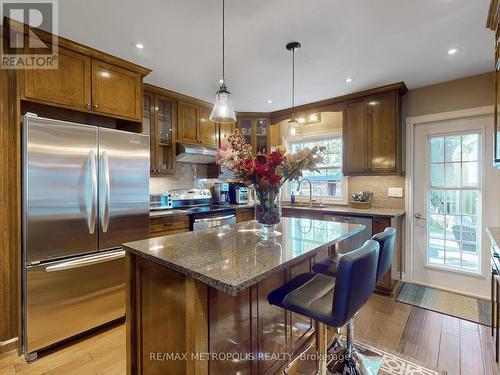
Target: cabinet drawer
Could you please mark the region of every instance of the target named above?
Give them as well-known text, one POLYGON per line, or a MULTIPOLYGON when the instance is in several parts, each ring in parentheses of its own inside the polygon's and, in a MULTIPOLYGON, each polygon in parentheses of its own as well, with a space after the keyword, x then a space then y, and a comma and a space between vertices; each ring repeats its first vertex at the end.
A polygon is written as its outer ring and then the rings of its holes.
MULTIPOLYGON (((171 232, 175 231, 177 233, 184 231, 189 231, 189 215, 184 216, 170 217, 158 218, 154 218, 150 219, 150 233, 171 232)), ((173 234, 172 232, 168 234, 173 234)))

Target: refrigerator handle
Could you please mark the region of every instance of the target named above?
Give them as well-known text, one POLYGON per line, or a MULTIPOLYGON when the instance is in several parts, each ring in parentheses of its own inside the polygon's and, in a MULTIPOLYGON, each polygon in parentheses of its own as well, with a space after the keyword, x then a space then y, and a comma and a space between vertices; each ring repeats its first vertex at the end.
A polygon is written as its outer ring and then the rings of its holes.
POLYGON ((110 194, 110 183, 109 162, 107 152, 103 150, 102 157, 103 166, 104 184, 104 194, 103 211, 101 217, 101 224, 103 232, 107 232, 109 223, 109 216, 110 194))
POLYGON ((106 262, 117 259, 123 258, 125 255, 125 251, 121 250, 116 252, 104 254, 99 255, 77 260, 73 260, 46 267, 45 270, 47 272, 53 272, 60 271, 88 266, 95 264, 106 262))
POLYGON ((95 157, 94 150, 90 150, 89 153, 89 158, 91 167, 92 185, 91 190, 92 188, 91 199, 91 209, 89 217, 88 224, 89 234, 93 234, 95 230, 96 219, 97 213, 96 215, 97 205, 97 174, 96 161, 95 157))

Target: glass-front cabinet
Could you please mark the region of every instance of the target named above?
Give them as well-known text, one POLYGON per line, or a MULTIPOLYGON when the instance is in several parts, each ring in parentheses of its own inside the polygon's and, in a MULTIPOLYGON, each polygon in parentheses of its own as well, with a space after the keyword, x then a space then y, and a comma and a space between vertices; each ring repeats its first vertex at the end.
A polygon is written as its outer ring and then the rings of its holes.
POLYGON ((269 151, 269 138, 268 140, 269 133, 270 119, 266 118, 245 118, 238 118, 237 126, 240 132, 245 139, 246 143, 250 144, 252 148, 254 154, 265 153, 269 151))
POLYGON ((174 99, 162 95, 146 92, 144 93, 143 114, 143 133, 150 134, 151 170, 151 175, 159 175, 172 173, 174 169, 175 153, 175 130, 174 130, 176 107, 176 103, 174 99))

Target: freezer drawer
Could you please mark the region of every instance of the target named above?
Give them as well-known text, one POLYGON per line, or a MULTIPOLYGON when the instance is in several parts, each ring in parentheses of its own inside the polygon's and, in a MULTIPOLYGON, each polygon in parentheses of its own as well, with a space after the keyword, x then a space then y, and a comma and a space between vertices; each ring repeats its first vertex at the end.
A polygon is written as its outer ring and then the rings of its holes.
POLYGON ((65 339, 121 317, 125 315, 125 264, 124 251, 120 250, 75 258, 28 267, 26 272, 25 303, 24 352, 31 353, 65 339))

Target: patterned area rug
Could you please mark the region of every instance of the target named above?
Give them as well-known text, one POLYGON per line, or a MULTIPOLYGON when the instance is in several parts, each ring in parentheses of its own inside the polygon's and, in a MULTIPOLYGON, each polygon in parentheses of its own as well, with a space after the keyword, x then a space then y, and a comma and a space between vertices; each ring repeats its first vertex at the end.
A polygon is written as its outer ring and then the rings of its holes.
MULTIPOLYGON (((374 375, 447 375, 446 371, 434 369, 404 355, 385 348, 377 348, 363 340, 355 340, 355 346, 360 358, 364 364, 362 371, 367 374, 374 375), (376 357, 382 357, 382 364, 378 372, 375 371, 380 365, 380 358, 376 357), (376 368, 369 368, 374 365, 376 368)), ((343 365, 335 366, 334 360, 329 366, 328 374, 333 375, 337 375, 342 373, 343 365)), ((344 358, 345 354, 345 349, 340 347, 338 351, 334 349, 330 354, 335 358, 344 358)), ((341 336, 342 339, 345 346, 345 337, 341 336)))
POLYGON ((357 344, 374 352, 382 356, 383 360, 382 366, 377 375, 446 375, 446 371, 433 369, 403 355, 387 349, 383 349, 376 348, 368 344, 358 342, 357 344))
POLYGON ((491 308, 490 301, 465 296, 453 293, 405 282, 401 288, 396 298, 396 301, 407 304, 430 310, 489 326, 491 321, 491 308))

